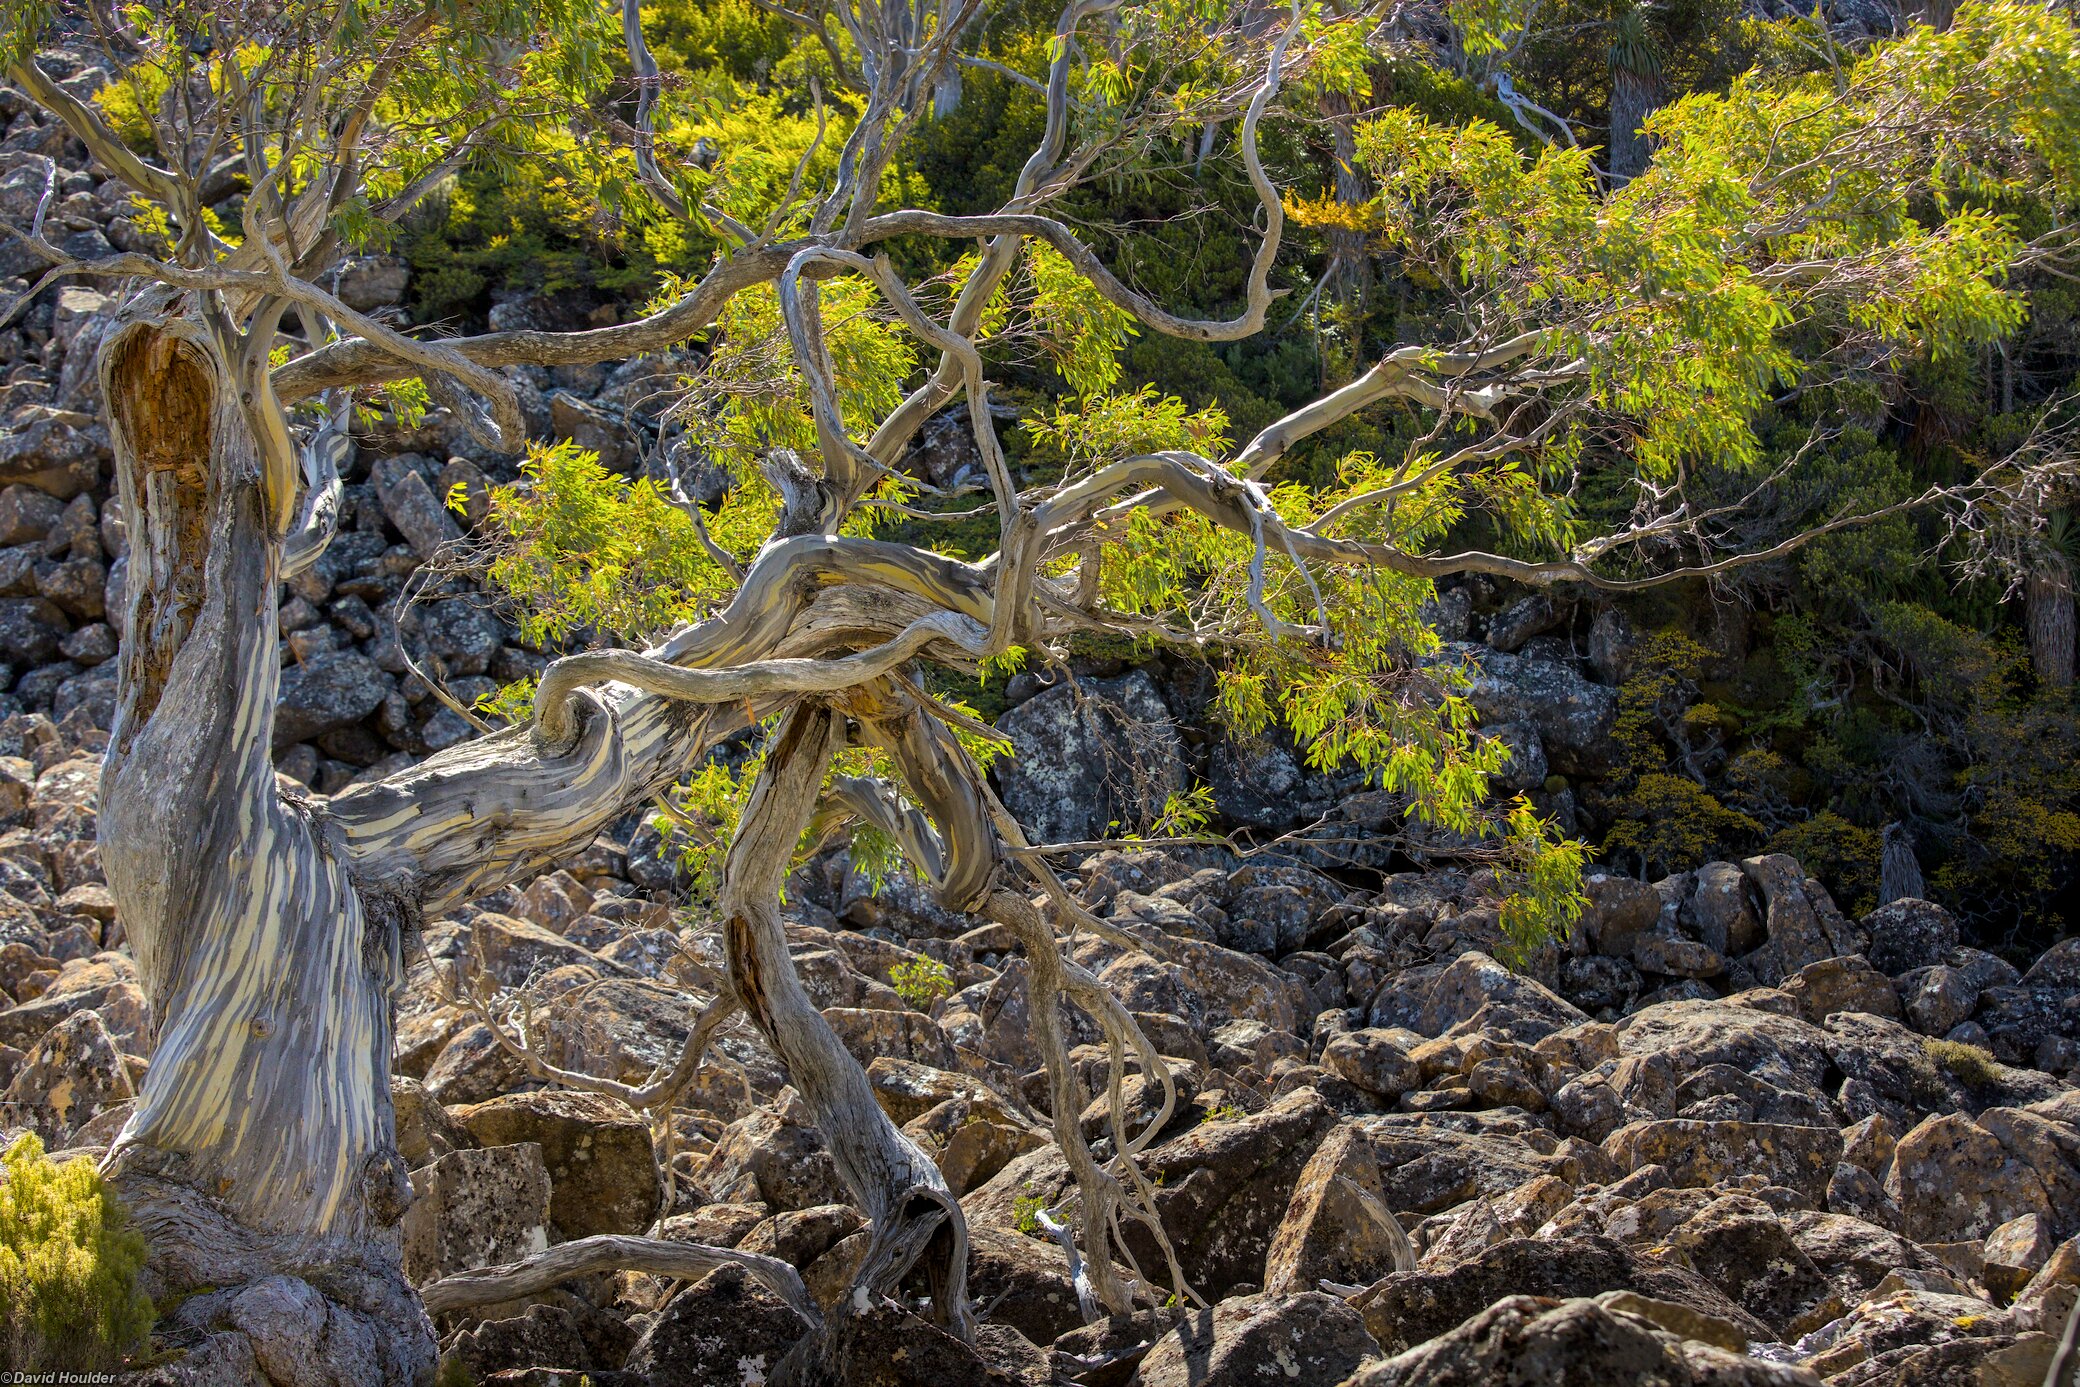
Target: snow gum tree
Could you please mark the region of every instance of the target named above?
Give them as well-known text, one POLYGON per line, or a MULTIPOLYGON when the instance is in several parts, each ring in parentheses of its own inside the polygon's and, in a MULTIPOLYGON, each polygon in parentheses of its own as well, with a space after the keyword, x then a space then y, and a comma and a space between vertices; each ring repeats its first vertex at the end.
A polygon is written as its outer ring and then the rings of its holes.
MULTIPOLYGON (((148 1239, 161 1288, 224 1297, 277 1277, 332 1317, 316 1361, 267 1316, 239 1324, 279 1379, 411 1382, 431 1375, 433 1339, 394 1248, 408 1192, 388 1101, 393 999, 419 922, 573 854, 627 809, 672 791, 722 824, 710 866, 734 997, 787 1066, 873 1234, 853 1292, 826 1321, 783 1265, 712 1249, 671 1254, 752 1264, 816 1323, 784 1370, 810 1381, 837 1371, 849 1316, 924 1271, 939 1324, 972 1336, 963 1217, 931 1160, 892 1125, 792 971, 778 912, 780 884, 807 830, 850 821, 865 843, 900 851, 946 906, 1006 925, 1023 940, 1058 1138, 1081 1191, 1068 1238, 1092 1315, 1129 1306, 1122 1227, 1153 1216, 1134 1156, 1170 1113, 1092 1153, 1059 1009, 1089 1012, 1124 1064, 1169 1077, 1125 1009, 1057 950, 1057 931, 1117 932, 1083 912, 990 792, 981 764, 999 745, 923 676, 1053 659, 1079 631, 1192 651, 1215 662, 1222 717, 1245 733, 1282 723, 1317 765, 1356 764, 1424 823, 1480 843, 1506 882, 1505 927, 1529 943, 1572 919, 1581 857, 1525 804, 1486 798, 1501 751, 1483 741, 1420 613, 1436 579, 1462 573, 1618 590, 1747 565, 1892 511, 1844 514, 1784 545, 1742 548, 1740 519, 1799 463, 1763 466, 1751 419, 1767 401, 1807 397, 1816 434, 1901 358, 1972 349, 2013 329, 2027 311, 2005 277, 2067 244, 2012 215, 2021 204, 2070 210, 2080 186, 2080 41, 2068 19, 2029 3, 1967 5, 1948 28, 1674 102, 1646 119, 1654 161, 1611 192, 1584 151, 1386 108, 1351 123, 1367 196, 1290 202, 1449 290, 1451 311, 1308 405, 1233 446, 1220 419, 1137 388, 1120 363, 1132 333, 1234 343, 1267 330, 1289 203, 1259 151, 1269 127, 1354 109, 1369 22, 1332 13, 1072 0, 1016 81, 1040 134, 1001 207, 969 215, 904 205, 904 143, 958 82, 982 0, 844 0, 792 18, 823 65, 808 100, 774 117, 771 93, 675 82, 649 52, 642 11, 571 0, 151 0, 121 8, 0 0, 6 79, 63 121, 163 237, 161 252, 73 262, 33 224, 10 228, 61 277, 91 276, 123 295, 100 365, 130 550, 116 719, 103 778, 102 859, 161 1028, 158 1055, 106 1166, 148 1239), (730 479, 719 505, 611 476, 567 448, 535 451, 532 488, 496 498, 491 574, 545 637, 585 628, 630 638, 551 663, 519 722, 330 800, 296 794, 272 773, 278 587, 329 542, 354 409, 384 395, 438 403, 505 452, 526 446, 509 367, 614 361, 698 340, 679 415, 690 445, 730 479), (355 311, 327 289, 329 271, 474 160, 558 159, 626 226, 714 249, 701 272, 666 283, 645 315, 588 331, 415 335, 355 311), (1254 249, 1226 318, 1182 317, 1126 283, 1057 210, 1082 185, 1193 151, 1238 169, 1255 196, 1254 249), (1008 465, 991 419, 991 370, 1040 349, 1075 401, 1026 425, 1069 462, 1046 475, 1008 465), (927 418, 964 408, 985 473, 969 514, 899 469, 927 418), (114 80, 83 101, 38 65, 42 45, 91 46, 114 80), (1297 468, 1296 445, 1360 416, 1394 445, 1297 468), (1693 504, 1685 478, 1701 457, 1754 470, 1743 502, 1693 504), (1574 500, 1591 484, 1637 496, 1630 524, 1585 533, 1574 500), (987 525, 989 556, 904 538, 938 519, 987 525), (714 747, 750 732, 758 753, 742 778, 705 765, 714 747)), ((643 1264, 640 1242, 562 1255, 643 1264)), ((1972 505, 1977 482, 1912 504, 1972 505)), ((1190 1295, 1173 1265, 1136 1273, 1190 1295)))

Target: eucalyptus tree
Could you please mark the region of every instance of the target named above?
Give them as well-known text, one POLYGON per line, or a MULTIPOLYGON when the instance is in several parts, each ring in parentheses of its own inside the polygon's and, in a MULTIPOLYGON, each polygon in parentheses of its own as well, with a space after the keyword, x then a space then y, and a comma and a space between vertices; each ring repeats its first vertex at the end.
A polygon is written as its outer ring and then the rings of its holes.
POLYGON ((826 1319, 783 1265, 722 1250, 593 1245, 481 1285, 536 1288, 562 1267, 737 1260, 770 1279, 816 1326, 787 1365, 805 1379, 838 1372, 852 1318, 922 1274, 938 1324, 971 1337, 962 1212, 929 1157, 892 1125, 791 969, 777 895, 806 829, 842 816, 902 851, 946 906, 1005 924, 1022 942, 1056 1135, 1080 1191, 1065 1236, 1090 1315, 1131 1305, 1140 1279, 1191 1294, 1175 1267, 1135 1268, 1122 1230, 1154 1215, 1134 1158, 1172 1111, 1168 1071, 1121 1004, 1058 950, 1058 930, 1136 940, 1084 912, 987 786, 989 735, 924 676, 1053 658, 1081 631, 1213 658, 1222 717, 1243 732, 1283 723, 1317 765, 1356 764, 1422 821, 1489 844, 1506 928, 1526 941, 1569 922, 1581 857, 1525 804, 1484 798, 1502 752, 1480 738, 1421 610, 1437 579, 1464 573, 1617 592, 1755 563, 1880 513, 1847 513, 1767 550, 1739 548, 1740 518, 1795 469, 1757 442, 1762 412, 1801 407, 1817 427, 1911 354, 1965 350, 2012 329, 2027 310, 2006 276, 2060 246, 2018 233, 2003 208, 2025 197, 2070 209, 2080 177, 2080 45, 2068 20, 2025 3, 1966 7, 1952 25, 1813 72, 1758 74, 1655 115, 1658 158, 1620 192, 1601 191, 1587 153, 1389 108, 1355 128, 1370 200, 1335 213, 1447 300, 1429 338, 1390 345, 1344 385, 1230 447, 1221 420, 1126 383, 1119 350, 1133 331, 1233 343, 1267 332, 1288 215, 1258 145, 1266 121, 1297 120, 1362 61, 1362 20, 1073 0, 1020 81, 1043 131, 1000 209, 966 216, 901 205, 902 156, 981 0, 835 4, 797 15, 823 56, 815 118, 745 123, 701 146, 718 98, 659 74, 634 0, 616 17, 577 0, 285 0, 64 7, 5 0, 7 79, 59 118, 166 233, 163 251, 72 262, 33 225, 15 229, 59 277, 95 275, 124 293, 100 362, 131 559, 100 821, 104 867, 161 1027, 158 1053, 107 1164, 152 1247, 161 1287, 221 1307, 266 1277, 296 1277, 330 1308, 322 1344, 293 1316, 235 1318, 278 1380, 411 1381, 431 1372, 431 1337, 393 1249, 407 1190, 388 1099, 393 999, 419 922, 572 854, 628 808, 705 777, 716 745, 753 734, 754 772, 714 800, 727 831, 712 865, 734 999, 783 1059, 873 1234, 852 1291, 826 1319), (581 650, 547 667, 524 721, 327 800, 299 794, 272 774, 278 584, 321 553, 337 520, 344 430, 356 402, 414 379, 495 448, 525 444, 510 368, 624 359, 701 338, 707 352, 685 381, 684 427, 732 483, 707 513, 552 449, 534 455, 535 488, 498 498, 496 578, 552 633, 614 606, 677 622, 645 647, 581 650), (594 165, 626 217, 676 224, 715 253, 639 318, 585 331, 416 336, 356 312, 323 286, 340 255, 374 240, 465 162, 526 148, 594 165), (1254 250, 1228 317, 1186 317, 1127 284, 1057 210, 1078 188, 1239 118, 1233 154, 1258 203, 1254 250), (900 469, 926 419, 961 406, 982 464, 987 559, 888 534, 945 515, 900 469), (1038 344, 1076 393, 1059 413, 1026 421, 1066 466, 1015 472, 991 423, 991 371, 1038 344), (1086 1097, 1061 1033, 1065 1006, 1089 1013, 1112 1045, 1112 1144, 1102 1160, 1078 1129, 1086 1097), (37 65, 53 20, 118 68, 108 96, 86 103, 37 65), (1748 502, 1693 502, 1688 476, 1700 458, 1753 471, 1748 502), (1131 1061, 1167 1095, 1154 1122, 1129 1130, 1117 1080, 1131 1061), (1584 486, 1629 488, 1630 522, 1591 534, 1576 502, 1584 486))

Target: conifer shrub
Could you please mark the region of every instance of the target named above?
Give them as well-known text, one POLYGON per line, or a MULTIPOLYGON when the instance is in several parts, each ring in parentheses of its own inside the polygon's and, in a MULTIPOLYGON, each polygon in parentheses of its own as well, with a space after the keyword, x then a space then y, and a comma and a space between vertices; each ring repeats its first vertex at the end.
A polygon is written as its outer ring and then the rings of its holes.
POLYGON ((145 1345, 154 1310, 136 1282, 147 1253, 143 1238, 130 1228, 90 1158, 83 1156, 60 1163, 50 1159, 36 1135, 24 1134, 0 1156, 0 1322, 0 1366, 11 1372, 113 1369, 145 1345))

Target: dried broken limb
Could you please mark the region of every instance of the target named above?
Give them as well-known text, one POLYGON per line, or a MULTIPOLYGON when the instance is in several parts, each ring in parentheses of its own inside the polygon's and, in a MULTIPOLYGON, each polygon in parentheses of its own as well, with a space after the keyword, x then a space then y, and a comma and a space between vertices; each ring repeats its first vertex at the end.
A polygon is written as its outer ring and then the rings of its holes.
POLYGON ((460 1272, 431 1283, 419 1292, 429 1314, 441 1314, 534 1294, 573 1279, 602 1272, 639 1272, 671 1277, 697 1278, 722 1267, 738 1266, 780 1297, 813 1329, 822 1326, 823 1316, 794 1267, 780 1259, 723 1247, 643 1237, 600 1234, 560 1244, 515 1263, 460 1272))

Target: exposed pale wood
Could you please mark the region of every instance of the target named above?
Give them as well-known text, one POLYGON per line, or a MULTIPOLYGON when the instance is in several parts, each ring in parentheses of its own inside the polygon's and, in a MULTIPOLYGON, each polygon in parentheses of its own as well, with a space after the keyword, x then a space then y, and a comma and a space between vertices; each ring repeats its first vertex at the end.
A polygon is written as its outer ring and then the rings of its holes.
POLYGON ((636 1272, 669 1277, 696 1278, 724 1266, 739 1266, 783 1299, 803 1318, 805 1330, 820 1327, 824 1319, 796 1269, 780 1259, 733 1249, 671 1240, 611 1234, 590 1236, 557 1245, 518 1262, 456 1273, 422 1288, 420 1295, 429 1314, 439 1314, 531 1295, 575 1278, 608 1271, 636 1272))

